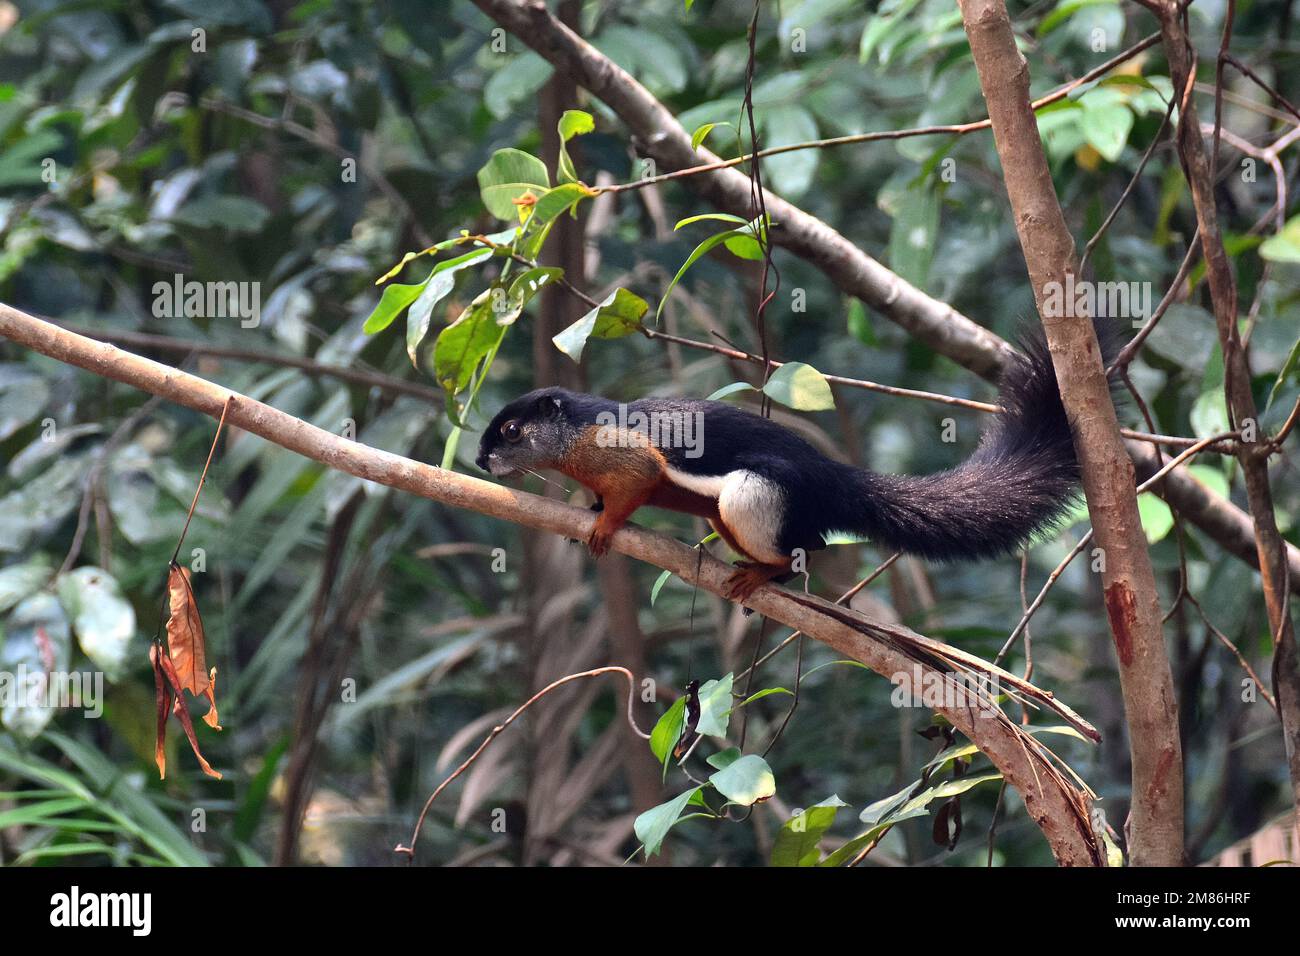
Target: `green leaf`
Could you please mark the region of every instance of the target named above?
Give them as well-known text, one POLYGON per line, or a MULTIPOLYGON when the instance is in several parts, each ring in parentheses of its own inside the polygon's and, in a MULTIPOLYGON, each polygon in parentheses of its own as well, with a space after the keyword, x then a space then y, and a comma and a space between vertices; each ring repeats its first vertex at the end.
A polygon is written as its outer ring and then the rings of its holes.
POLYGON ((749 806, 772 797, 775 793, 775 779, 770 767, 762 757, 755 754, 749 754, 742 757, 710 776, 709 781, 715 789, 732 803, 741 806, 749 806))
POLYGON ((866 846, 881 836, 886 831, 898 823, 914 818, 928 816, 928 811, 922 808, 897 813, 888 819, 873 825, 867 830, 830 854, 817 865, 821 867, 830 868, 837 867, 849 862, 866 846))
POLYGON ((539 197, 533 209, 533 221, 539 226, 550 222, 569 210, 582 200, 596 195, 595 191, 578 182, 566 182, 547 191, 539 197))
POLYGON ((838 809, 847 805, 835 794, 820 803, 794 816, 784 824, 776 836, 770 858, 770 865, 781 867, 815 866, 820 860, 819 844, 826 831, 833 825, 838 809))
POLYGON ((665 765, 681 735, 685 725, 686 696, 684 695, 677 699, 659 719, 652 731, 650 742, 651 749, 660 763, 665 765))
POLYGON ((782 687, 773 687, 769 688, 765 688, 751 695, 736 705, 736 710, 766 697, 778 694, 793 696, 793 692, 786 688, 782 687))
POLYGON ((515 148, 507 148, 496 151, 488 162, 477 173, 481 197, 485 206, 492 215, 499 219, 510 221, 518 218, 519 210, 513 201, 529 193, 539 196, 549 188, 549 181, 544 163, 536 157, 515 148))
POLYGON ((834 409, 834 399, 830 385, 822 374, 813 367, 800 362, 789 362, 777 369, 762 388, 763 392, 773 399, 790 408, 808 411, 834 409))
POLYGON ((746 391, 756 391, 755 387, 745 382, 734 382, 717 390, 708 396, 707 400, 718 400, 739 392, 746 391))
MULTIPOLYGON (((764 176, 770 180, 781 195, 796 198, 804 194, 811 185, 819 163, 820 151, 816 149, 804 149, 772 156, 764 160, 764 176)), ((817 124, 813 116, 803 105, 788 104, 767 109, 763 124, 767 134, 766 146, 781 146, 814 141, 818 136, 817 124)))
POLYGON ((679 230, 685 226, 702 221, 719 221, 728 222, 741 225, 745 225, 748 221, 741 217, 730 214, 722 213, 707 213, 696 215, 679 220, 674 227, 674 231, 679 230))
POLYGON ((574 183, 579 179, 567 150, 567 142, 575 136, 594 132, 595 124, 591 114, 578 110, 566 110, 556 125, 560 138, 560 146, 557 164, 557 176, 562 183, 574 183))
POLYGON ((434 376, 451 398, 466 388, 480 363, 495 352, 505 334, 507 323, 499 324, 493 308, 493 297, 504 298, 507 293, 498 285, 494 285, 479 295, 452 324, 442 330, 435 341, 433 357, 434 376))
MULTIPOLYGON (((408 355, 413 365, 418 367, 417 351, 428 332, 434 307, 454 288, 456 273, 475 263, 491 257, 491 248, 479 248, 436 265, 424 283, 423 289, 411 305, 407 318, 406 346, 408 355)), ((392 322, 391 317, 385 324, 392 322)))
MULTIPOLYGON (((7 633, 0 642, 0 670, 13 674, 24 672, 33 680, 54 671, 68 671, 71 655, 71 641, 69 624, 63 609, 52 594, 39 592, 20 602, 7 619, 7 633)), ((44 698, 32 702, 24 693, 6 693, 0 701, 0 723, 17 735, 30 739, 41 733, 54 716, 54 708, 44 706, 44 698)))
POLYGON ((738 747, 730 747, 712 755, 706 758, 706 763, 718 770, 722 770, 734 763, 742 757, 742 753, 738 747))
POLYGON ((664 570, 658 577, 652 587, 650 595, 650 602, 653 607, 660 592, 672 575, 670 571, 664 570))
POLYGON ((1110 91, 1096 91, 1082 99, 1083 109, 1081 129, 1088 143, 1109 162, 1116 162, 1120 157, 1133 126, 1134 117, 1130 107, 1122 104, 1114 105, 1110 104, 1092 105, 1097 92, 1114 92, 1110 91))
POLYGON ((1144 532, 1149 544, 1155 544, 1164 538, 1174 526, 1173 514, 1168 505, 1153 493, 1148 492, 1138 496, 1139 513, 1144 532))
POLYGON ((1264 241, 1259 247, 1260 255, 1267 260, 1284 263, 1300 263, 1300 215, 1288 220, 1278 232, 1264 241))
POLYGON ((720 123, 714 122, 704 124, 698 127, 693 133, 691 137, 691 145, 693 150, 698 149, 713 129, 720 125, 725 126, 730 126, 730 123, 720 123))
POLYGON ((374 334, 388 327, 402 311, 418 298, 425 287, 426 283, 416 284, 394 284, 386 286, 379 302, 363 325, 363 333, 374 334))
POLYGON ((54 572, 48 565, 40 561, 33 561, 15 565, 0 570, 0 613, 7 611, 23 599, 34 593, 50 580, 54 572))
POLYGON ((1300 360, 1300 339, 1296 340, 1290 351, 1284 363, 1270 392, 1265 411, 1271 407, 1277 395, 1295 370, 1300 360))
MULTIPOLYGON (((694 249, 679 269, 662 296, 656 315, 656 323, 672 291, 692 265, 711 250, 733 238, 745 235, 754 236, 757 231, 757 218, 742 229, 723 231, 707 238, 694 249)), ((695 217, 691 220, 683 220, 679 225, 689 221, 697 221, 703 217, 695 217)))
POLYGON ((694 787, 675 798, 640 814, 634 822, 634 832, 643 845, 646 857, 652 857, 658 853, 667 834, 676 823, 681 813, 700 789, 700 787, 694 787))
POLYGON ((527 99, 544 85, 553 73, 553 67, 537 53, 529 51, 515 57, 494 71, 483 87, 483 101, 489 112, 497 119, 503 119, 510 114, 515 105, 527 99))
POLYGON ((580 360, 587 341, 592 338, 603 339, 619 338, 641 330, 640 320, 648 309, 648 302, 626 289, 618 288, 579 320, 555 336, 552 340, 556 347, 576 362, 580 360))
POLYGON ((716 737, 726 737, 732 705, 733 674, 729 673, 721 679, 706 681, 699 690, 700 716, 696 729, 699 734, 716 737))
POLYGON ((83 566, 60 577, 58 588, 60 598, 67 613, 72 619, 72 626, 82 651, 113 681, 121 675, 129 656, 131 640, 135 633, 136 620, 133 608, 123 597, 117 582, 108 572, 94 566, 83 566))

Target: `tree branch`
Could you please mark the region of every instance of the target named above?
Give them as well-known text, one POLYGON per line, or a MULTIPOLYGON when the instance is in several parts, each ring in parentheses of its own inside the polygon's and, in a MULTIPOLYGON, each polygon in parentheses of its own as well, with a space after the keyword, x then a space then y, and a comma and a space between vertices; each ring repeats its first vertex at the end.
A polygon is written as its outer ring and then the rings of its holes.
MULTIPOLYGON (((772 229, 773 240, 822 270, 846 294, 857 296, 941 354, 989 380, 996 380, 1012 347, 950 306, 920 292, 860 250, 827 224, 768 191, 767 207, 781 227, 772 229)), ((582 86, 605 102, 638 138, 639 147, 663 169, 683 169, 719 159, 707 150, 692 150, 688 131, 635 79, 555 19, 540 0, 474 0, 480 9, 560 70, 573 74, 582 86)), ((1240 509, 1196 481, 1183 470, 1167 476, 1158 493, 1190 521, 1230 553, 1258 568, 1252 520, 1240 509)), ((685 183, 719 209, 747 216, 751 201, 749 178, 733 168, 686 178, 685 183)), ((1150 475, 1160 467, 1157 453, 1139 441, 1128 441, 1126 446, 1140 474, 1150 475)), ((1293 592, 1300 594, 1300 548, 1286 546, 1293 592)))
POLYGON ((1183 865, 1183 766, 1172 674, 1164 643, 1158 594, 1134 491, 1133 467, 1124 447, 1091 317, 1050 307, 1049 290, 1064 288, 1078 268, 1074 242, 1057 197, 1029 94, 1029 69, 1018 47, 1003 0, 965 0, 959 4, 989 113, 1017 230, 1038 307, 1047 336, 1064 406, 1073 426, 1075 447, 1096 541, 1104 554, 1101 575, 1109 621, 1116 648, 1130 744, 1132 779, 1128 850, 1134 865, 1183 865))
MULTIPOLYGON (((40 353, 211 416, 219 417, 228 400, 227 423, 338 470, 446 504, 572 538, 585 539, 596 517, 590 511, 439 468, 353 442, 201 378, 75 334, 0 303, 0 336, 40 353)), ((1058 772, 1043 745, 1007 719, 990 719, 975 707, 962 704, 937 709, 980 748, 1022 795, 1029 815, 1041 828, 1057 861, 1063 865, 1101 865, 1103 859, 1089 822, 1087 795, 1058 772)), ((907 652, 908 647, 973 665, 977 659, 896 625, 874 621, 830 604, 770 586, 762 588, 747 602, 756 611, 803 632, 886 677, 914 673, 917 667, 946 681, 946 671, 920 662, 907 652)), ((667 537, 630 526, 616 533, 613 549, 668 570, 692 584, 719 595, 732 567, 667 537)), ((1026 686, 1006 674, 1006 687, 1023 692, 1026 686)), ((1052 701, 1039 690, 1041 703, 1052 701)))

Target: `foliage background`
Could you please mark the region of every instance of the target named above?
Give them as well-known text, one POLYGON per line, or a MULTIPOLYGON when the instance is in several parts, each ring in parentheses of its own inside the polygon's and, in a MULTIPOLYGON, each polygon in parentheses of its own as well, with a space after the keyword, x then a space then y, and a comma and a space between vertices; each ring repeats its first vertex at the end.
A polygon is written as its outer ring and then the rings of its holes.
MULTIPOLYGON (((171 750, 166 782, 153 771, 153 704, 146 646, 157 624, 163 574, 213 434, 210 420, 146 400, 131 390, 0 344, 0 650, 8 667, 38 654, 33 619, 74 666, 87 667, 88 635, 117 635, 102 721, 64 712, 44 726, 0 730, 0 857, 6 862, 388 864, 431 788, 512 707, 557 675, 609 662, 635 663, 660 686, 660 701, 640 711, 647 726, 691 677, 714 677, 745 668, 758 624, 672 580, 652 604, 653 570, 612 558, 598 575, 578 547, 353 480, 242 434, 223 442, 186 544, 205 551, 207 572, 195 575, 226 731, 199 734, 223 781, 203 779, 188 752, 171 750), (339 700, 339 679, 355 680, 356 699, 313 715, 310 701, 339 700), (492 572, 490 549, 505 548, 506 572, 492 572), (55 575, 66 560, 101 572, 55 575), (84 540, 69 555, 85 499, 84 540), (68 627, 81 604, 97 611, 68 627)), ((155 333, 193 343, 192 351, 148 351, 337 432, 436 464, 452 428, 439 399, 395 395, 282 366, 205 355, 213 345, 372 370, 431 385, 427 367, 412 368, 399 327, 368 337, 360 327, 379 299, 374 279, 427 240, 502 228, 484 209, 475 175, 498 147, 543 154, 556 106, 591 110, 597 127, 572 147, 581 179, 638 176, 635 146, 602 104, 564 98, 564 83, 513 37, 494 51, 491 22, 467 2, 157 2, 0 4, 0 300, 81 328, 155 333), (193 280, 260 282, 262 322, 154 317, 154 284, 180 273, 193 280), (339 149, 361 159, 357 182, 342 177, 339 149), (43 182, 41 160, 54 159, 57 182, 43 182), (206 30, 206 52, 191 50, 194 28, 206 30)), ((769 184, 916 284, 1007 337, 1035 314, 988 133, 796 152, 764 163, 769 184), (952 183, 932 173, 945 156, 960 170, 952 183)), ((419 861, 573 865, 624 860, 636 848, 631 817, 683 789, 620 724, 622 687, 600 684, 564 692, 506 734, 433 811, 419 861)), ((868 12, 845 0, 762 5, 753 100, 764 145, 981 118, 983 103, 955 5, 941 0, 887 2, 868 12)), ((789 811, 837 794, 855 810, 899 790, 935 752, 926 710, 892 707, 887 684, 858 668, 826 667, 807 678, 795 718, 770 754, 778 795, 742 825, 684 822, 667 842, 666 862, 761 864, 789 811)), ((1242 702, 1242 671, 1185 603, 1168 626, 1187 754, 1190 851, 1202 860, 1287 809, 1286 770, 1275 716, 1264 703, 1242 702)), ((748 3, 567 3, 585 36, 667 102, 687 129, 740 118, 748 3)), ((540 296, 507 335, 470 425, 534 384, 558 378, 622 400, 652 394, 706 395, 753 370, 638 337, 590 344, 579 370, 548 339, 587 310, 561 293, 540 296)), ((781 291, 766 314, 773 354, 832 373, 988 400, 990 389, 836 291, 813 268, 778 251, 781 291)), ((1095 577, 1072 566, 1033 623, 1034 676, 1099 726, 1100 748, 1065 739, 1059 750, 1099 794, 1112 827, 1124 821, 1128 761, 1113 662, 1095 577)), ((1153 88, 1098 86, 1041 120, 1059 194, 1081 247, 1117 200, 1163 117, 1164 60, 1151 53, 1137 60, 1153 88)), ((904 561, 870 591, 864 607, 991 658, 1021 614, 1018 560, 939 568, 904 561)), ((623 284, 655 305, 704 231, 672 224, 709 208, 677 183, 623 194, 577 238, 593 296, 623 284)), ((926 472, 949 466, 976 444, 977 414, 839 388, 836 410, 798 417, 813 440, 882 471, 926 472), (957 444, 937 440, 948 417, 956 421, 957 444)), ((1214 326, 1198 286, 1160 325, 1133 374, 1163 433, 1201 436, 1224 429, 1214 326)), ((1261 292, 1251 358, 1265 400, 1296 341, 1297 266, 1276 262, 1262 287, 1257 223, 1275 199, 1271 175, 1243 183, 1237 156, 1225 146, 1219 197, 1245 304, 1261 292)), ((1170 284, 1195 223, 1173 149, 1160 147, 1092 260, 1097 279, 1170 284)), ((1039 93, 1080 74, 1154 29, 1137 6, 1104 2, 1011 4, 1039 93)), ((724 337, 755 351, 756 265, 717 252, 697 263, 666 304, 664 327, 697 340, 724 337)), ((1188 583, 1217 625, 1266 676, 1270 643, 1256 574, 1186 527, 1188 583)), ((900 824, 870 861, 982 866, 997 787, 980 787, 964 797, 965 833, 953 853, 934 845, 928 820, 900 824)), ((1290 2, 1240 3, 1233 48, 1293 101, 1299 95, 1290 2)), ((1007 794, 992 859, 1003 864, 1048 863, 1047 848, 1014 794, 1007 794)), ((1231 80, 1224 125, 1257 144, 1286 126, 1250 86, 1231 80)), ((868 546, 838 546, 814 562, 813 586, 838 594, 885 557, 868 546)), ((1166 607, 1179 589, 1178 538, 1154 502, 1144 512, 1166 607)), ((434 331, 460 313, 492 273, 468 268, 433 316, 434 331)), ((1290 541, 1300 484, 1285 454, 1274 475, 1279 519, 1290 541)), ((1078 528, 1033 549, 1029 596, 1076 539, 1078 528)), ((1202 50, 1216 48, 1223 3, 1196 2, 1190 19, 1202 50)), ((753 704, 750 740, 766 741, 785 715, 788 697, 753 704)), ((1209 456, 1197 474, 1243 501, 1231 461, 1209 456)), ((694 542, 703 534, 691 519, 650 511, 637 520, 694 542)), ((790 654, 769 663, 756 686, 790 685, 790 654)), ((1276 427, 1298 391, 1290 377, 1261 424, 1276 427)), ((734 129, 717 128, 710 146, 734 156, 734 129)), ((861 829, 845 811, 831 832, 836 843, 861 829)), ((456 466, 469 471, 476 435, 465 436, 456 466)), ((834 658, 810 644, 804 671, 834 658)))

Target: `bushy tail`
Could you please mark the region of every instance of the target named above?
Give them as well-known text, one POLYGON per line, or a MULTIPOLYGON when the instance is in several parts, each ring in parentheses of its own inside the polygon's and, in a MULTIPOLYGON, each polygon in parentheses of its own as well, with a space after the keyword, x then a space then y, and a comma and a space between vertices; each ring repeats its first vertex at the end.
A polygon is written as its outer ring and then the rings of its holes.
MULTIPOLYGON (((858 527, 850 528, 893 550, 900 550, 938 561, 987 558, 1017 551, 1039 535, 1052 529, 1074 502, 1079 474, 1070 427, 1061 399, 1042 327, 1025 336, 1021 355, 1008 364, 1000 384, 999 401, 1005 412, 994 416, 972 457, 952 470, 925 476, 897 476, 856 471, 863 496, 857 503, 858 527)), ((1100 322, 1097 331, 1107 364, 1119 349, 1114 333, 1100 322)))

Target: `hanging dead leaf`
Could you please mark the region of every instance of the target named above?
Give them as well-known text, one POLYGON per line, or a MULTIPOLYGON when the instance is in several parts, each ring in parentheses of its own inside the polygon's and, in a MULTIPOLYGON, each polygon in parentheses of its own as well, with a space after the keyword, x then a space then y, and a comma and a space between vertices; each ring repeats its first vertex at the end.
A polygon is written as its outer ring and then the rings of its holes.
POLYGON ((180 679, 172 662, 168 656, 158 653, 155 647, 151 651, 151 657, 159 664, 174 697, 172 704, 172 712, 180 721, 194 753, 204 773, 217 779, 222 779, 221 773, 212 768, 201 753, 190 714, 183 698, 180 679))
POLYGON ((214 694, 215 667, 209 671, 206 664, 205 635, 197 601, 191 586, 189 572, 173 561, 169 568, 168 582, 169 619, 166 626, 168 653, 182 689, 187 690, 196 697, 203 696, 207 698, 210 706, 203 719, 214 729, 220 730, 214 694))
POLYGON ((157 706, 155 760, 160 773, 160 779, 165 779, 166 767, 165 749, 166 735, 166 723, 171 704, 171 693, 160 660, 160 649, 157 644, 151 644, 149 652, 149 656, 154 672, 157 706))

